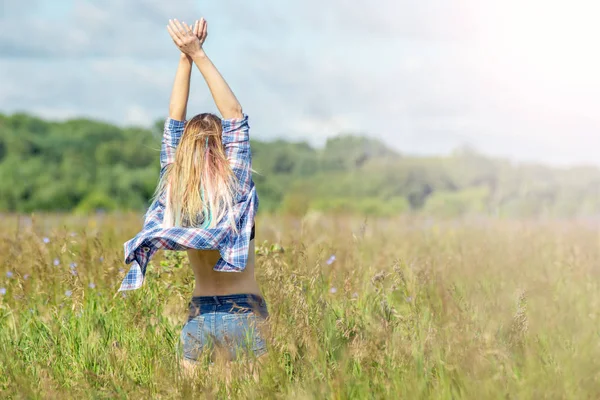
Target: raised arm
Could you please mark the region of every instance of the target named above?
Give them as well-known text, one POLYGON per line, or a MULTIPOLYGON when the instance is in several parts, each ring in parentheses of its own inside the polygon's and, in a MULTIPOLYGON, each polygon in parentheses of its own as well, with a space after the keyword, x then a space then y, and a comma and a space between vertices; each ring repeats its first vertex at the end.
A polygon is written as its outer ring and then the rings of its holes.
MULTIPOLYGON (((171 95, 169 110, 169 118, 180 121, 185 120, 190 88, 190 82, 193 59, 180 48, 181 52, 179 64, 176 75, 171 95)), ((205 25, 204 20, 195 22, 193 29, 184 24, 185 28, 176 20, 172 21, 170 20, 167 28, 176 45, 180 47, 177 37, 174 30, 184 29, 192 35, 192 41, 199 42, 201 46, 205 39, 206 33, 202 31, 205 25)))
POLYGON ((183 133, 185 125, 186 111, 189 93, 192 62, 184 53, 180 58, 172 90, 169 107, 169 117, 165 122, 160 155, 161 177, 164 172, 164 168, 175 161, 176 150, 183 133))
POLYGON ((242 107, 227 83, 215 66, 203 50, 191 57, 195 64, 202 74, 210 90, 215 103, 221 114, 223 119, 242 118, 242 107))
MULTIPOLYGON (((171 94, 169 106, 169 117, 165 123, 162 143, 160 160, 161 164, 161 177, 165 167, 169 164, 174 162, 177 147, 184 131, 187 107, 189 97, 191 73, 193 62, 192 58, 182 51, 180 57, 178 66, 171 94)), ((201 33, 202 26, 198 21, 193 27, 192 32, 195 36, 197 40, 203 40, 201 33)), ((168 29, 173 38, 172 26, 177 22, 170 21, 168 29)))
POLYGON ((242 107, 227 83, 204 51, 202 45, 207 35, 207 23, 203 18, 200 22, 196 22, 193 29, 184 23, 180 25, 177 21, 169 23, 169 31, 173 39, 182 52, 188 55, 196 65, 202 74, 210 90, 215 103, 221 114, 223 119, 243 118, 242 107), (194 30, 199 27, 201 31, 200 35, 196 35, 194 30))
POLYGON ((169 117, 174 120, 183 121, 185 120, 190 88, 190 82, 192 66, 192 60, 186 55, 182 53, 179 62, 171 94, 169 106, 169 117))

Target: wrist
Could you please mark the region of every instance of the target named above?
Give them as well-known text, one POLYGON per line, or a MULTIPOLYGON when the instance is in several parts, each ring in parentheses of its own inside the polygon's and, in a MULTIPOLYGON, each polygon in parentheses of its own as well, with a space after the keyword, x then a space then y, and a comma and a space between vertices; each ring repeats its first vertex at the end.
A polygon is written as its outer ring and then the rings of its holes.
POLYGON ((192 58, 188 55, 185 53, 181 52, 180 55, 180 61, 187 61, 191 62, 192 60, 192 58))
POLYGON ((206 54, 203 49, 201 49, 192 54, 190 54, 191 59, 195 61, 196 60, 198 60, 206 58, 206 54))

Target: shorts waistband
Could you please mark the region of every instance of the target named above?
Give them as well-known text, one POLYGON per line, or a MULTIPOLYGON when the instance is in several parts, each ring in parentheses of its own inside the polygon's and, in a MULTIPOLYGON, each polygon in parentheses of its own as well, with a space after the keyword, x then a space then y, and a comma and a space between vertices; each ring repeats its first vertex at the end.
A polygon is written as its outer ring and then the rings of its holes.
POLYGON ((191 298, 191 303, 197 306, 217 306, 225 304, 237 304, 242 303, 255 304, 261 306, 265 304, 265 300, 262 296, 254 294, 230 294, 232 295, 209 296, 195 296, 191 298))

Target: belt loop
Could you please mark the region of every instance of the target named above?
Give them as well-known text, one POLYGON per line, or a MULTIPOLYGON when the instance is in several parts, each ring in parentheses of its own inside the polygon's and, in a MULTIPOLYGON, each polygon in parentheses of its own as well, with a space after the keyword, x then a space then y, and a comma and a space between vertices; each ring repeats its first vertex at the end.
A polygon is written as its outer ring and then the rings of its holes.
POLYGON ((218 296, 213 296, 214 302, 215 300, 216 305, 220 306, 221 304, 219 301, 218 296))

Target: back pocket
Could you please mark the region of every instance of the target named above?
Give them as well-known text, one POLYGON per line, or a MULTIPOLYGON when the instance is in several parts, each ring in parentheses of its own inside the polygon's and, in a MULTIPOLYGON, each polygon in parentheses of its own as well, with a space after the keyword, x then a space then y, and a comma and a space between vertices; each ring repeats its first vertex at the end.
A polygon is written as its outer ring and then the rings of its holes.
POLYGON ((225 342, 232 352, 237 355, 240 352, 250 352, 259 355, 266 351, 266 344, 262 332, 264 328, 265 320, 252 312, 247 313, 241 313, 229 314, 222 317, 224 325, 225 342))
POLYGON ((181 340, 183 348, 183 354, 185 358, 193 360, 198 360, 203 349, 206 343, 206 336, 204 332, 204 316, 197 316, 186 323, 181 332, 181 340))

